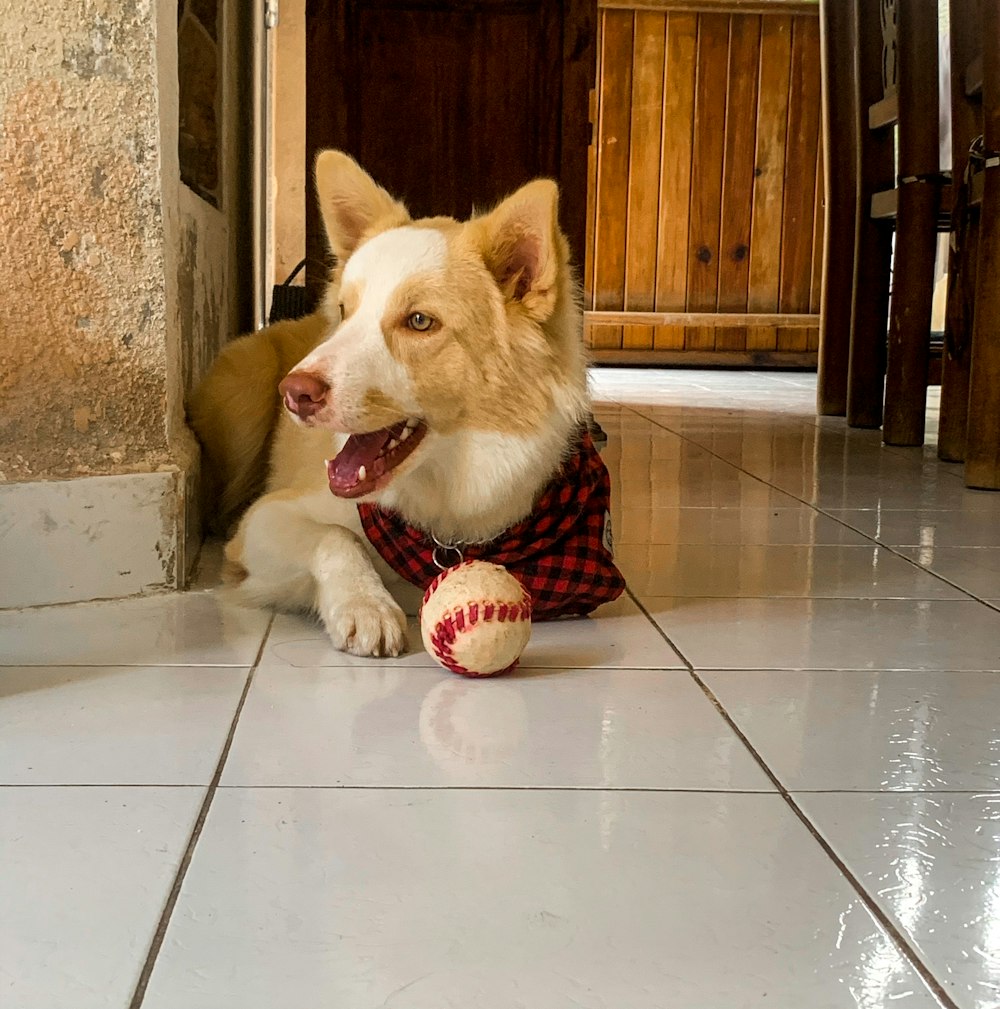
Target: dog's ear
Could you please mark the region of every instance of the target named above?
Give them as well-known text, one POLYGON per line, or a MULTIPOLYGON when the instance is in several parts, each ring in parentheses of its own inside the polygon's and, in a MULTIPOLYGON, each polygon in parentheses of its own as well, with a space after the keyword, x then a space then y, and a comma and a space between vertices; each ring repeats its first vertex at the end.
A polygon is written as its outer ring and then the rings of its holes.
POLYGON ((542 322, 550 316, 555 306, 561 253, 558 226, 558 189, 554 181, 543 179, 528 183, 505 200, 483 219, 482 252, 484 261, 508 300, 520 302, 530 317, 542 322))
POLYGON ((319 206, 331 249, 341 263, 356 249, 363 239, 377 230, 403 225, 409 221, 409 215, 405 207, 393 198, 381 187, 348 154, 335 150, 326 150, 319 153, 315 165, 315 179, 319 206))

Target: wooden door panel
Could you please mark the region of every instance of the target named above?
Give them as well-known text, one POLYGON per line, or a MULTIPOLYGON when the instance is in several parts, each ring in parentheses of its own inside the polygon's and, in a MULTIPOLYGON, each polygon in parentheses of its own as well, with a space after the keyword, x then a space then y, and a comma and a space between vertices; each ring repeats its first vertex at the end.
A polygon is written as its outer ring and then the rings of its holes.
MULTIPOLYGON (((561 219, 579 262, 583 262, 586 201, 589 90, 593 83, 596 0, 309 0, 307 7, 307 147, 310 164, 317 150, 334 146, 348 151, 416 216, 446 214, 464 219, 476 208, 485 209, 521 185, 540 175, 557 179, 562 187, 561 219)), ((319 284, 327 269, 318 215, 311 201, 307 230, 310 285, 319 284)))
POLYGON ((740 5, 601 0, 601 60, 597 88, 602 121, 593 154, 595 220, 588 249, 588 338, 600 361, 709 360, 717 352, 729 363, 775 362, 801 365, 815 362, 819 282, 822 272, 824 182, 819 147, 819 41, 817 12, 802 5, 743 10, 740 5), (650 192, 658 199, 656 240, 651 242, 650 192), (659 138, 652 111, 659 105, 659 138), (656 277, 651 306, 649 276, 656 277), (662 89, 654 79, 659 69, 663 73, 662 89))

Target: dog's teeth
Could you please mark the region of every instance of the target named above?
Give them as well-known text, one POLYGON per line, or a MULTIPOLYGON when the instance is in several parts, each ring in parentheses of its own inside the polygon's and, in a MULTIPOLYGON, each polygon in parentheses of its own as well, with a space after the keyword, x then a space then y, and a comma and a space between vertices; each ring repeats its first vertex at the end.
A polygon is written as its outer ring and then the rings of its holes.
POLYGON ((361 482, 365 481, 367 477, 366 467, 363 465, 358 468, 358 481, 361 482))
POLYGON ((391 451, 398 447, 400 443, 397 439, 394 438, 388 443, 387 450, 391 451))
POLYGON ((399 440, 400 442, 404 441, 408 439, 412 433, 412 429, 409 427, 405 427, 401 433, 399 440))
POLYGON ((409 418, 406 422, 406 428, 409 430, 415 429, 419 425, 419 420, 413 418, 409 418))

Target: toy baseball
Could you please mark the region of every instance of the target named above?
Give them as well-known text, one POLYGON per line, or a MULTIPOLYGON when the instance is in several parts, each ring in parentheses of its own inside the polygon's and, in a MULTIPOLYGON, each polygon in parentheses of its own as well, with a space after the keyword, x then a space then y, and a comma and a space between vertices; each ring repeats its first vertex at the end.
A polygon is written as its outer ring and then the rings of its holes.
POLYGON ((443 571, 431 584, 424 597, 420 615, 422 639, 429 654, 446 669, 467 677, 486 677, 508 672, 515 668, 531 634, 531 597, 520 583, 501 566, 481 561, 466 561, 443 571))

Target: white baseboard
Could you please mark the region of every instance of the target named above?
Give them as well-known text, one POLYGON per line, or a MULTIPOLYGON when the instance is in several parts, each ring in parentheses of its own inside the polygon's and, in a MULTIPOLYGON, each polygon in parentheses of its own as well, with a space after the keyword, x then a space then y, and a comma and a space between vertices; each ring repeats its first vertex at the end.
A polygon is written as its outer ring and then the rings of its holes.
POLYGON ((193 558, 191 546, 197 543, 190 475, 179 469, 169 471, 86 477, 62 480, 0 484, 0 609, 120 597, 183 587, 193 558))

